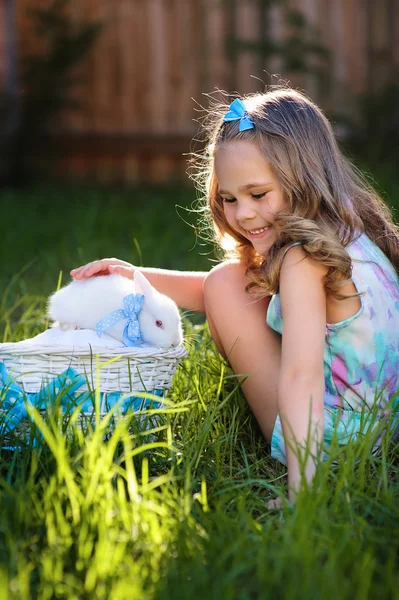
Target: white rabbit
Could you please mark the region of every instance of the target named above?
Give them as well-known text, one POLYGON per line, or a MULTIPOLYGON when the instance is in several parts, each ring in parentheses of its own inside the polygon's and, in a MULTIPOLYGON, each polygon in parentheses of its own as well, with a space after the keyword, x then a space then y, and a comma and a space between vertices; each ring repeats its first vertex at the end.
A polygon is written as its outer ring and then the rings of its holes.
MULTIPOLYGON (((56 322, 53 326, 63 329, 95 329, 100 320, 110 316, 114 311, 125 308, 124 298, 132 294, 140 293, 145 295, 144 303, 137 317, 142 337, 146 343, 163 348, 175 347, 181 343, 183 338, 181 320, 178 308, 172 299, 158 292, 148 281, 140 271, 136 270, 134 276, 134 281, 117 274, 98 276, 73 281, 50 296, 47 310, 48 316, 56 322)), ((123 333, 127 324, 127 317, 113 323, 112 319, 108 320, 112 324, 103 331, 119 341, 124 341, 123 333)))

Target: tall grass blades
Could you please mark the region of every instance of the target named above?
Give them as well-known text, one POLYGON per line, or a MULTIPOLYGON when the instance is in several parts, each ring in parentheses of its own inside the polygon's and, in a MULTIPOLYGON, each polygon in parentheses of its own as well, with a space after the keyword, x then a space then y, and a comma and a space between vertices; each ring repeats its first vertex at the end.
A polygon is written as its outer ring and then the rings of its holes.
MULTIPOLYGON (((124 418, 81 419, 73 406, 61 413, 61 397, 44 413, 30 408, 24 441, 16 432, 13 439, 0 420, 0 593, 13 600, 41 599, 172 600, 334 599, 399 598, 399 445, 392 428, 383 435, 378 452, 371 452, 380 431, 364 426, 359 440, 342 447, 333 442, 330 457, 319 466, 313 486, 300 492, 294 509, 287 502, 280 511, 266 508, 269 498, 287 495, 286 469, 270 458, 269 450, 244 399, 238 379, 217 352, 205 324, 184 319, 190 353, 180 364, 163 408, 137 414, 127 413, 124 418), (14 444, 15 450, 3 449, 14 444)), ((33 283, 34 265, 28 278, 25 273, 11 283, 7 294, 2 293, 1 340, 16 341, 43 330, 45 298, 55 287, 60 268, 67 269, 67 236, 75 249, 85 241, 75 232, 67 233, 49 261, 52 276, 33 283)), ((87 231, 98 222, 96 213, 88 213, 87 231)), ((117 219, 110 216, 110 231, 117 219)), ((73 201, 71 211, 79 211, 73 201)))

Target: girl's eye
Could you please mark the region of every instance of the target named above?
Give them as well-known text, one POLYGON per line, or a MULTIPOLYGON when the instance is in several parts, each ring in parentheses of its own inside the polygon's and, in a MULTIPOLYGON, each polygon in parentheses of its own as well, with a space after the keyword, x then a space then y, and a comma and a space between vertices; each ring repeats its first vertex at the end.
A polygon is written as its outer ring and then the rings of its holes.
POLYGON ((255 199, 259 199, 265 196, 266 193, 262 193, 260 194, 251 194, 251 196, 255 199))
POLYGON ((157 325, 155 326, 162 328, 163 326, 163 322, 160 320, 156 320, 155 324, 157 325))
POLYGON ((234 198, 223 198, 222 196, 222 201, 225 203, 233 203, 237 200, 234 198))

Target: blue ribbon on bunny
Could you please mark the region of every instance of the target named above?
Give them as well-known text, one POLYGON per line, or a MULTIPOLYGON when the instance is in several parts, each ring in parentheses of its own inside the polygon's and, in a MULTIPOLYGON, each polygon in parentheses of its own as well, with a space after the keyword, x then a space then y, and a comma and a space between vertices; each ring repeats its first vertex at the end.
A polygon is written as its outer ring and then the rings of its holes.
POLYGON ((114 311, 107 316, 98 321, 95 328, 96 332, 99 337, 109 328, 122 319, 127 319, 127 323, 123 332, 123 341, 125 345, 131 347, 138 346, 144 341, 140 329, 138 319, 138 315, 142 309, 145 297, 143 294, 132 294, 124 297, 124 309, 118 309, 114 311))

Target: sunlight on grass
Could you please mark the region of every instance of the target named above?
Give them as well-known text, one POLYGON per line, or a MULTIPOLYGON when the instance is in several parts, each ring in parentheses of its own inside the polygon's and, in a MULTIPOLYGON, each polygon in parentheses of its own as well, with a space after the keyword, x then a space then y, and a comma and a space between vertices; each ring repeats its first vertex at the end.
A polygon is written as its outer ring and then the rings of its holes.
MULTIPOLYGON (((348 596, 367 597, 371 590, 378 590, 378 597, 390 597, 399 584, 396 549, 399 541, 398 470, 398 446, 384 438, 380 454, 372 458, 370 451, 372 441, 366 431, 362 442, 332 449, 331 459, 320 466, 312 491, 300 493, 295 510, 267 511, 266 500, 275 494, 286 494, 285 469, 271 458, 240 392, 240 385, 214 349, 206 326, 185 322, 186 336, 193 341, 190 355, 180 365, 164 409, 149 411, 159 416, 156 426, 147 431, 132 412, 112 425, 112 415, 105 421, 72 419, 73 412, 60 413, 60 402, 44 414, 29 408, 32 423, 26 427, 27 437, 15 451, 1 450, 1 531, 2 565, 13 598, 157 598, 162 599, 207 597, 232 599, 262 597, 262 589, 278 597, 296 598, 348 596)), ((0 446, 5 446, 5 429, 0 425, 0 446)))
MULTIPOLYGON (((163 408, 143 412, 149 427, 136 412, 121 418, 79 418, 79 411, 72 406, 62 414, 60 400, 44 413, 29 408, 31 420, 25 424, 25 436, 6 432, 4 414, 0 420, 0 447, 16 445, 15 451, 0 449, 0 590, 9 590, 9 597, 21 600, 36 598, 163 600, 177 599, 240 600, 263 598, 397 598, 399 587, 399 444, 391 435, 384 436, 379 453, 371 453, 376 434, 365 428, 362 439, 343 448, 333 444, 330 458, 320 465, 312 489, 300 493, 294 510, 287 504, 280 512, 267 510, 267 500, 276 495, 286 496, 286 469, 269 457, 269 450, 244 399, 237 378, 217 352, 206 325, 185 319, 185 329, 190 355, 181 362, 163 408)), ((48 283, 28 285, 23 274, 2 291, 0 318, 0 341, 17 341, 41 332, 45 326, 45 297, 51 290, 48 283)), ((59 271, 52 268, 54 290, 59 271)))

